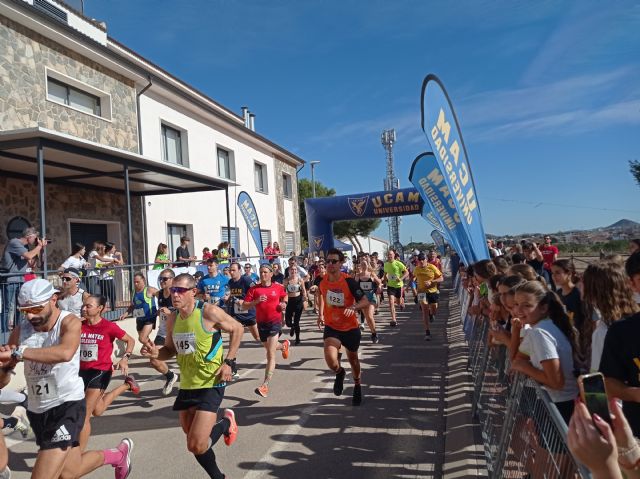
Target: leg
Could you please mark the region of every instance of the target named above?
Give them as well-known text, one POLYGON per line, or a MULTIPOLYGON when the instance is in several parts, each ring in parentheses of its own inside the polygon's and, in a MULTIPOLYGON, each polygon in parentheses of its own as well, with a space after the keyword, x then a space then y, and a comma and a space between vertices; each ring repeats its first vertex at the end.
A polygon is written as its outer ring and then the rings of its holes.
POLYGON ((108 392, 103 394, 101 398, 97 402, 93 410, 93 416, 101 416, 108 407, 118 396, 131 389, 127 383, 120 385, 108 392))
POLYGON ((346 354, 352 370, 352 374, 354 379, 354 384, 360 384, 361 376, 361 368, 359 359, 357 351, 351 351, 347 349, 346 354))
POLYGON ((64 464, 60 479, 76 479, 88 474, 104 465, 104 455, 103 451, 89 451, 82 453, 81 452, 79 447, 70 448, 70 451, 64 464))
POLYGON ((294 298, 289 298, 289 300, 286 307, 285 314, 285 323, 287 327, 292 327, 292 320, 294 313, 294 307, 291 300, 294 298))
POLYGON ((336 338, 330 337, 324 339, 324 350, 325 360, 328 367, 333 371, 337 373, 341 368, 340 363, 338 358, 338 354, 341 346, 341 342, 336 338))
POLYGON ((196 411, 192 409, 185 411, 180 411, 180 422, 183 429, 187 436, 187 448, 194 456, 203 469, 206 471, 210 478, 217 479, 224 479, 224 476, 217 465, 212 447, 213 443, 212 433, 217 419, 217 414, 209 411, 196 411))
POLYGON ((376 328, 374 316, 374 312, 375 308, 374 305, 369 305, 364 311, 365 319, 370 330, 372 335, 376 335, 376 328))
POLYGON ((425 329, 425 331, 429 331, 430 329, 430 319, 429 321, 430 313, 430 305, 427 304, 421 301, 420 305, 422 317, 425 329))
POLYGON ((273 375, 275 369, 276 363, 276 350, 282 349, 282 347, 278 340, 278 335, 274 335, 268 337, 266 341, 262 343, 266 350, 266 357, 267 361, 265 369, 264 382, 262 383, 268 385, 268 384, 273 375))
POLYGON ((261 342, 259 337, 257 324, 254 324, 248 327, 248 328, 255 341, 261 342))
POLYGON ((303 300, 301 299, 296 307, 295 312, 293 319, 293 326, 296 339, 296 344, 300 342, 300 320, 303 312, 304 306, 303 300))
POLYGON ((396 312, 395 308, 396 298, 394 293, 388 291, 389 307, 390 307, 391 317, 391 323, 394 327, 395 326, 397 322, 396 317, 396 312))
POLYGON ((5 435, 0 434, 0 475, 4 471, 8 464, 8 450, 5 443, 4 436, 5 435))
POLYGON ((61 449, 41 449, 38 453, 31 477, 33 479, 57 479, 60 477, 61 473, 71 449, 70 447, 65 450, 61 449))
POLYGON ((91 425, 90 420, 94 409, 96 405, 103 393, 103 391, 99 389, 87 389, 85 393, 86 407, 86 411, 84 423, 79 440, 80 444, 79 449, 81 452, 85 450, 89 440, 91 432, 91 425))

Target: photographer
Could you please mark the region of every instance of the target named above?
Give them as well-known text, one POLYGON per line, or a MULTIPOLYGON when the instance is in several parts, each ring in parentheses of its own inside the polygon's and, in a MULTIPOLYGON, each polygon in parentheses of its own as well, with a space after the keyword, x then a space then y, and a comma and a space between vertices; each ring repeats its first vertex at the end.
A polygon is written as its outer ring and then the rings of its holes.
POLYGON ((4 307, 2 322, 2 331, 8 331, 12 329, 15 323, 16 308, 18 291, 24 282, 24 276, 26 272, 30 261, 37 257, 45 246, 48 240, 39 238, 39 233, 36 228, 28 227, 23 232, 21 237, 12 239, 7 244, 3 253, 0 270, 7 275, 0 278, 0 283, 6 282, 3 301, 4 307), (28 249, 29 244, 32 248, 28 249))

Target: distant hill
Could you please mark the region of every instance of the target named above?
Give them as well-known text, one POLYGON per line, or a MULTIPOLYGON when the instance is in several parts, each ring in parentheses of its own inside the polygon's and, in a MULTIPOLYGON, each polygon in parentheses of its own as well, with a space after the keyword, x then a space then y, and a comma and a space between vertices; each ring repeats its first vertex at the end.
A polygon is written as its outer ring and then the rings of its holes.
POLYGON ((601 228, 605 230, 616 229, 640 229, 640 223, 638 223, 634 221, 626 219, 622 219, 609 226, 603 228, 601 228))

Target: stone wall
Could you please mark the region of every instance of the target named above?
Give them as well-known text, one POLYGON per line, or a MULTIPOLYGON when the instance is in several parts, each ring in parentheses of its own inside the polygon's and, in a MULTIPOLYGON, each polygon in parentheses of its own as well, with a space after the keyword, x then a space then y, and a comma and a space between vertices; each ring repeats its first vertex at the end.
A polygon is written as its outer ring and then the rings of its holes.
MULTIPOLYGON (((49 268, 55 269, 68 257, 71 247, 68 228, 68 219, 87 220, 95 222, 111 221, 120 222, 120 238, 113 238, 117 245, 118 250, 122 251, 125 261, 129 262, 127 231, 126 200, 124 193, 121 195, 82 188, 73 188, 45 183, 45 198, 47 230, 45 235, 55 241, 47 248, 49 268)), ((33 226, 39 227, 40 223, 38 190, 36 182, 32 182, 10 178, 0 177, 0 249, 7 243, 6 226, 12 217, 21 216, 29 220, 33 226)), ((143 226, 140 197, 133 197, 131 203, 133 232, 134 262, 138 264, 144 262, 143 226)))
POLYGON ((40 126, 102 144, 138 153, 136 105, 136 92, 133 82, 78 54, 4 17, 0 17, 0 130, 9 130, 40 126), (111 95, 112 114, 111 122, 47 100, 46 95, 46 77, 45 66, 111 95))
POLYGON ((278 237, 277 239, 283 251, 286 243, 285 238, 285 233, 286 229, 285 224, 284 201, 292 201, 293 206, 295 245, 297 251, 301 251, 300 220, 296 168, 288 164, 276 157, 274 158, 277 192, 276 197, 276 201, 278 224, 278 237), (292 200, 284 199, 283 172, 291 176, 292 190, 292 200))

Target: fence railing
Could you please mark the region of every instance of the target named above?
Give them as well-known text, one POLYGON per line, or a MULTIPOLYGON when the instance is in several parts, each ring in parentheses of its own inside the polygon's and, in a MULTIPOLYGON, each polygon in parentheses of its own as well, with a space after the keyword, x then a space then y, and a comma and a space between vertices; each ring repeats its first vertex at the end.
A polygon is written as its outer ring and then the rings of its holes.
MULTIPOLYGON (((569 451, 566 440, 567 434, 567 425, 545 390, 536 382, 521 374, 509 374, 509 356, 504 346, 489 345, 489 319, 481 317, 473 317, 463 314, 462 320, 469 346, 469 360, 468 367, 473 379, 472 412, 480 424, 489 478, 543 478, 548 479, 591 478, 589 471, 576 461, 569 451)), ((464 313, 470 295, 459 285, 458 297, 464 313)))

